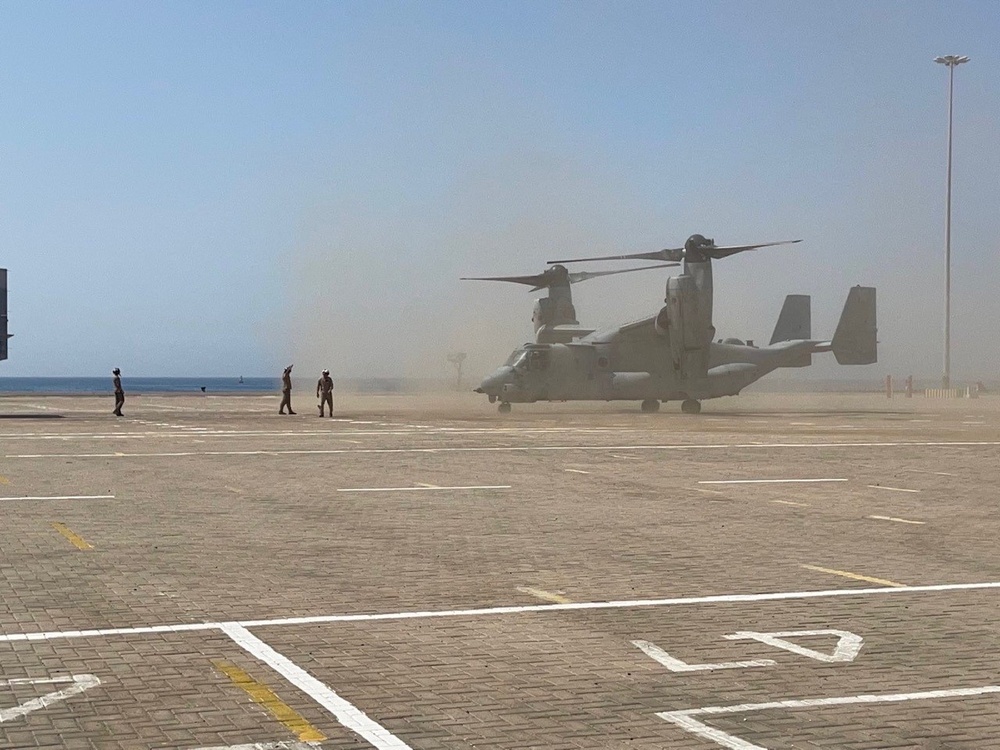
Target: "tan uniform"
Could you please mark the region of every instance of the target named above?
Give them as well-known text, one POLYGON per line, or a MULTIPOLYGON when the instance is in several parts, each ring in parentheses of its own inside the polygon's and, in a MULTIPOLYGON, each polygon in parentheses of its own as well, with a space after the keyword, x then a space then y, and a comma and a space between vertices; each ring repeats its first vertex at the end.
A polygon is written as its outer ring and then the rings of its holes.
POLYGON ((324 375, 318 380, 316 391, 317 397, 321 399, 319 406, 320 417, 324 416, 324 406, 329 406, 329 416, 333 417, 333 396, 334 384, 332 378, 328 375, 324 375))
POLYGON ((125 400, 125 394, 122 385, 120 375, 115 375, 113 379, 113 383, 115 395, 115 407, 113 413, 117 416, 123 416, 121 410, 125 400))
POLYGON ((279 408, 279 413, 284 414, 286 405, 288 409, 288 414, 295 414, 291 405, 291 391, 292 387, 291 382, 291 369, 287 369, 283 372, 282 379, 282 399, 279 408))

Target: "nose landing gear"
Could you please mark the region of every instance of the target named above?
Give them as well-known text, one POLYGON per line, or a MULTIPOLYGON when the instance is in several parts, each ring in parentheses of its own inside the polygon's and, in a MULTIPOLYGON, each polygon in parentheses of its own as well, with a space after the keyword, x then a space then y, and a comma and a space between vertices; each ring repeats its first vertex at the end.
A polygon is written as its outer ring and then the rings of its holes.
POLYGON ((640 408, 643 413, 654 413, 658 411, 660 407, 660 403, 659 400, 653 399, 646 399, 641 402, 640 408))
POLYGON ((498 407, 498 412, 502 414, 511 413, 511 404, 508 402, 501 402, 498 407))

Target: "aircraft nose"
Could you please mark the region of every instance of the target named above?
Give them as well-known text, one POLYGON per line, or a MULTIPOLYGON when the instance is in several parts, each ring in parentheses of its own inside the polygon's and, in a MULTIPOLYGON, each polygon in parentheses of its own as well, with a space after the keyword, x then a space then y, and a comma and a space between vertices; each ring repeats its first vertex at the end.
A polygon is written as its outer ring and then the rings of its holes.
POLYGON ((496 371, 484 379, 476 390, 474 391, 491 395, 500 395, 507 375, 507 368, 501 368, 496 371))

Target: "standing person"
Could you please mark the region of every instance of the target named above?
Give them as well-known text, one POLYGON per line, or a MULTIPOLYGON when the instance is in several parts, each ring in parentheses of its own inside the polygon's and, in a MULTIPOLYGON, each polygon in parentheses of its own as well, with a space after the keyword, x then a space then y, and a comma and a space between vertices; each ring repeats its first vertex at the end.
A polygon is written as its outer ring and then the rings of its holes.
POLYGON ((292 415, 297 414, 292 410, 291 401, 291 392, 292 388, 291 379, 291 373, 293 365, 289 365, 284 369, 282 377, 282 398, 279 410, 279 414, 285 414, 284 408, 288 407, 288 414, 292 415))
POLYGON ((328 369, 324 369, 320 378, 317 383, 316 394, 320 399, 319 412, 320 417, 324 417, 324 406, 329 405, 329 416, 333 417, 333 394, 334 384, 328 369))
POLYGON ((125 394, 122 386, 120 369, 116 367, 113 370, 113 383, 115 398, 115 406, 113 414, 120 417, 124 416, 121 410, 125 400, 125 394))

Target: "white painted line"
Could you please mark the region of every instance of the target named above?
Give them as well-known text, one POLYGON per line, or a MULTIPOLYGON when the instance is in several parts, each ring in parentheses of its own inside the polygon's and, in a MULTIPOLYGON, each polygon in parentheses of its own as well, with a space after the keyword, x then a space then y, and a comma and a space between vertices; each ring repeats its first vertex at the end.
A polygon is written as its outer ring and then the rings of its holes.
POLYGON ((331 713, 341 725, 360 736, 378 750, 410 750, 409 746, 324 684, 238 624, 226 624, 221 628, 238 645, 252 655, 269 666, 331 713))
POLYGON ((429 489, 440 489, 441 487, 437 485, 427 483, 419 482, 415 482, 416 486, 423 487, 429 489))
POLYGON ((336 492, 405 492, 428 491, 461 490, 505 489, 510 489, 511 485, 485 485, 481 486, 428 486, 406 487, 363 488, 338 488, 336 492))
POLYGON ((27 500, 76 500, 99 499, 114 499, 115 495, 81 495, 79 496, 67 495, 61 496, 29 496, 7 497, 0 497, 0 501, 27 500))
POLYGON ((257 456, 372 454, 504 453, 539 452, 640 450, 645 451, 680 451, 790 449, 878 448, 966 447, 975 448, 991 448, 1000 446, 1000 441, 937 441, 933 442, 882 442, 783 443, 615 445, 600 446, 572 445, 548 446, 474 446, 419 448, 320 449, 255 450, 232 451, 187 451, 132 453, 115 452, 103 453, 77 453, 8 454, 3 457, 10 459, 85 458, 127 457, 131 458, 178 457, 257 456))
POLYGON ((722 636, 729 640, 756 640, 765 644, 826 663, 851 662, 855 660, 863 644, 863 638, 853 632, 834 629, 823 629, 819 630, 785 631, 766 633, 751 631, 744 631, 722 636), (829 654, 805 647, 787 640, 788 637, 813 636, 819 635, 835 635, 838 639, 834 652, 829 654))
POLYGON ((582 474, 588 474, 592 473, 588 471, 569 468, 563 470, 566 472, 582 474))
POLYGON ((685 730, 731 750, 768 750, 762 746, 748 742, 728 733, 708 726, 692 716, 718 715, 775 709, 785 709, 808 708, 866 703, 866 704, 969 697, 1000 692, 1000 686, 985 686, 977 688, 964 688, 928 691, 924 692, 877 695, 867 694, 852 696, 815 699, 792 700, 722 706, 713 706, 693 709, 656 713, 659 717, 680 727, 685 730))
POLYGON ((515 430, 508 428, 457 428, 441 427, 420 429, 410 426, 388 430, 374 429, 333 430, 329 429, 283 430, 245 430, 215 429, 152 423, 156 426, 170 428, 171 432, 157 431, 76 432, 0 434, 0 441, 59 441, 84 440, 159 439, 217 437, 280 437, 405 436, 439 434, 458 436, 504 434, 515 432, 520 435, 529 434, 620 434, 624 432, 639 433, 639 429, 623 429, 595 428, 582 430, 577 428, 524 428, 515 430))
POLYGON ((198 750, 314 750, 322 747, 321 742, 305 742, 304 741, 290 741, 267 742, 208 747, 195 749, 198 750))
POLYGON ((867 485, 868 488, 879 489, 890 491, 906 492, 911 493, 918 493, 921 491, 918 489, 914 489, 900 488, 888 486, 878 485, 867 485))
MULTIPOLYGON (((715 595, 681 598, 587 602, 556 604, 488 607, 476 609, 413 611, 388 613, 325 615, 241 621, 232 623, 246 628, 257 627, 367 621, 383 621, 440 618, 496 616, 526 613, 549 613, 558 611, 620 609, 726 603, 742 603, 818 599, 840 597, 900 595, 924 593, 1000 589, 1000 581, 990 582, 868 588, 852 588, 810 591, 715 595)), ((209 622, 182 624, 103 629, 40 632, 0 635, 0 642, 38 641, 86 637, 220 630, 226 623, 209 622)))
POLYGON ((630 641, 645 654, 673 672, 713 671, 727 669, 734 669, 773 666, 776 662, 770 659, 763 659, 733 662, 690 664, 674 657, 651 642, 640 640, 630 641))
POLYGON ((810 507, 809 504, 798 502, 776 499, 770 501, 770 502, 780 504, 799 507, 810 507))
POLYGON ((691 488, 698 492, 724 496, 726 494, 721 491, 702 488, 691 488))
POLYGON ((882 520, 903 523, 907 524, 924 525, 926 522, 905 519, 878 515, 871 515, 866 518, 877 520, 882 520))
POLYGON ((724 484, 755 484, 786 483, 816 483, 839 482, 848 482, 847 478, 811 478, 809 479, 763 479, 741 480, 706 480, 697 482, 700 484, 713 484, 717 485, 724 484))
POLYGON ((100 629, 26 633, 6 635, 0 635, 0 642, 35 641, 88 637, 166 633, 176 633, 196 631, 216 630, 222 627, 220 623, 193 623, 183 624, 100 629))
POLYGON ((0 723, 15 719, 63 700, 97 686, 102 682, 93 674, 81 674, 63 677, 39 679, 22 678, 0 681, 0 686, 72 683, 70 687, 35 698, 12 708, 0 709, 0 723))

